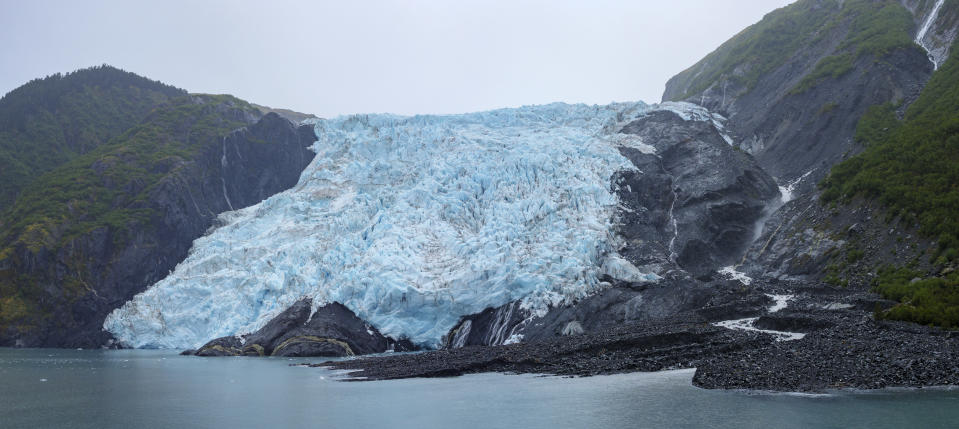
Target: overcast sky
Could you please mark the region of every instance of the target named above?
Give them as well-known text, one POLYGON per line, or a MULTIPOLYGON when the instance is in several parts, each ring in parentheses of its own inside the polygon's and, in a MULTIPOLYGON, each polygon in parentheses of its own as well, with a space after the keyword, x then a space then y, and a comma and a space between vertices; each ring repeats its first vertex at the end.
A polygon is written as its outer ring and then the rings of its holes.
POLYGON ((0 0, 0 94, 35 78, 105 63, 195 92, 229 93, 252 102, 327 116, 360 112, 425 113, 455 113, 557 101, 596 103, 635 100, 659 102, 666 80, 695 62, 765 14, 794 0, 471 1, 179 1, 85 1, 0 0))

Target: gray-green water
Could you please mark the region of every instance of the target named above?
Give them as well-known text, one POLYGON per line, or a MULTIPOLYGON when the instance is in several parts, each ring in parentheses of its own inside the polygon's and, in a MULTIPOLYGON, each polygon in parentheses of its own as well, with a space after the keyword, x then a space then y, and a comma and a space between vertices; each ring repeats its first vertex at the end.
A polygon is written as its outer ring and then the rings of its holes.
POLYGON ((290 360, 261 358, 210 358, 182 357, 170 352, 135 350, 111 351, 32 350, 0 349, 0 428, 39 427, 71 428, 266 427, 273 429, 306 427, 351 428, 383 427, 400 428, 628 428, 657 427, 799 428, 822 427, 848 428, 959 427, 959 390, 909 390, 836 394, 819 396, 708 391, 691 386, 692 370, 570 379, 566 378, 488 374, 445 379, 423 379, 358 383, 336 382, 336 375, 324 369, 290 367, 290 360))

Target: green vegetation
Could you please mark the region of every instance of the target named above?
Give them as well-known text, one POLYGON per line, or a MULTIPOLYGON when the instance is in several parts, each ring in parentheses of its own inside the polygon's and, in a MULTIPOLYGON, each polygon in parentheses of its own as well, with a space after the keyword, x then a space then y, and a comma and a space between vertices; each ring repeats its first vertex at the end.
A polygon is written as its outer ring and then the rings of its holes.
MULTIPOLYGON (((918 224, 921 234, 936 239, 938 247, 930 250, 936 266, 955 265, 959 256, 959 140, 959 49, 954 46, 948 60, 933 76, 917 100, 906 110, 903 120, 898 119, 893 105, 874 106, 858 122, 856 139, 866 146, 863 152, 835 166, 828 177, 820 184, 823 204, 845 204, 857 197, 879 200, 886 208, 890 218, 898 217, 908 223, 918 224)), ((923 278, 924 274, 905 268, 900 269, 886 268, 880 275, 877 289, 883 296, 903 303, 881 315, 887 318, 959 328, 959 278, 955 273, 942 277, 923 278)))
POLYGON ((818 114, 823 115, 828 114, 834 110, 838 107, 839 107, 839 104, 834 102, 830 102, 823 105, 818 112, 818 114))
POLYGON ((812 88, 824 80, 830 78, 834 79, 842 76, 849 72, 854 68, 853 64, 854 58, 852 54, 846 53, 830 56, 820 61, 812 72, 804 77, 790 92, 790 94, 799 94, 812 88))
POLYGON ((901 320, 930 325, 935 325, 951 329, 959 328, 959 273, 952 273, 944 277, 922 278, 923 273, 905 268, 885 268, 879 272, 876 290, 885 297, 900 303, 889 310, 877 312, 877 317, 895 320, 901 320))
MULTIPOLYGON (((914 24, 910 13, 899 2, 890 0, 850 0, 845 3, 840 14, 827 25, 828 29, 845 22, 849 22, 849 32, 834 54, 819 61, 813 71, 790 91, 794 94, 801 93, 815 86, 822 81, 829 78, 838 78, 853 70, 855 61, 864 56, 871 56, 877 60, 897 49, 914 47, 911 32, 914 24)), ((820 32, 820 37, 830 32, 820 32)))
POLYGON ((245 124, 237 120, 230 120, 221 115, 215 105, 226 104, 234 108, 253 109, 247 103, 229 96, 204 96, 204 103, 195 103, 193 99, 185 97, 174 101, 170 107, 157 110, 143 123, 129 130, 111 142, 73 160, 39 178, 24 191, 20 199, 4 218, 5 227, 3 243, 23 243, 30 249, 49 248, 55 250, 64 243, 97 227, 107 226, 122 230, 133 223, 142 223, 153 213, 143 205, 152 187, 176 164, 191 157, 202 145, 220 141, 220 137, 245 124))
POLYGON ((222 136, 246 124, 241 121, 245 113, 260 114, 254 107, 234 97, 204 95, 179 97, 150 113, 143 122, 85 154, 80 155, 36 179, 26 186, 15 204, 1 217, 4 227, 0 235, 0 266, 11 267, 0 271, 0 329, 15 322, 20 327, 35 325, 54 308, 66 308, 43 293, 43 284, 54 282, 63 294, 55 299, 69 301, 88 293, 91 289, 83 279, 91 276, 87 271, 90 255, 83 255, 82 246, 73 245, 74 240, 96 231, 103 231, 112 239, 116 252, 125 249, 135 233, 149 228, 151 218, 162 215, 153 211, 150 204, 151 191, 167 177, 177 174, 182 165, 188 165, 202 148, 220 144, 222 136), (41 272, 34 273, 25 259, 33 255, 58 255, 58 264, 45 264, 41 272), (55 272, 66 273, 64 278, 58 278, 55 272))
POLYGON ((685 83, 686 91, 682 94, 674 94, 672 101, 682 100, 689 96, 700 93, 722 79, 726 79, 750 89, 758 82, 759 78, 786 63, 798 50, 811 42, 818 32, 839 9, 839 3, 834 0, 800 0, 792 5, 778 9, 766 15, 760 22, 749 27, 732 38, 695 65, 676 76, 677 80, 685 83))
POLYGON ((23 188, 39 175, 99 146, 141 121, 151 110, 175 97, 186 95, 185 91, 108 66, 102 66, 77 71, 65 75, 57 74, 41 79, 34 80, 6 94, 0 101, 0 167, 0 183, 4 184, 0 192, 0 212, 9 207, 23 188))
POLYGON ((813 71, 803 78, 790 93, 802 93, 826 79, 840 77, 853 70, 855 61, 869 54, 878 60, 897 49, 914 47, 910 35, 914 25, 911 14, 897 0, 800 0, 795 3, 769 13, 758 23, 748 28, 725 43, 694 66, 677 75, 675 79, 686 90, 680 94, 670 94, 670 100, 677 101, 702 92, 722 80, 751 90, 762 76, 780 67, 799 54, 804 47, 823 45, 834 39, 843 38, 832 54, 818 62, 813 71))
MULTIPOLYGON (((892 105, 878 106, 870 109, 858 123, 856 139, 867 146, 864 152, 835 166, 828 178, 821 183, 823 203, 846 202, 855 196, 877 199, 889 209, 891 216, 901 216, 905 221, 918 223, 923 234, 937 239, 939 247, 936 252, 940 264, 956 260, 959 255, 959 191, 959 58, 953 56, 935 73, 917 101, 908 108, 902 121, 898 120, 892 105)), ((953 55, 959 53, 953 48, 953 55)))

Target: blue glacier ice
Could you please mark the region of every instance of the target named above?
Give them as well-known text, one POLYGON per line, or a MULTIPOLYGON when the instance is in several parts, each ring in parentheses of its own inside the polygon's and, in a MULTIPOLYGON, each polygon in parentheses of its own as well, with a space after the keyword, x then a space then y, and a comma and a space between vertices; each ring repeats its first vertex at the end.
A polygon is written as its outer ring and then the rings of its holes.
POLYGON ((212 338, 252 332, 299 299, 312 296, 314 307, 339 300, 386 335, 408 338, 421 345, 436 346, 462 316, 517 300, 535 315, 554 305, 582 298, 606 286, 597 279, 603 274, 630 281, 657 281, 657 273, 643 272, 616 254, 618 243, 612 228, 618 201, 610 179, 616 171, 636 168, 616 150, 622 144, 654 154, 654 148, 634 137, 616 133, 624 123, 659 108, 679 112, 685 119, 717 122, 717 117, 694 105, 678 103, 657 107, 638 102, 598 106, 555 104, 446 116, 355 115, 316 121, 315 157, 295 187, 248 208, 221 214, 218 229, 195 241, 189 256, 168 276, 110 314, 103 325, 125 346, 156 348, 196 348, 212 338))

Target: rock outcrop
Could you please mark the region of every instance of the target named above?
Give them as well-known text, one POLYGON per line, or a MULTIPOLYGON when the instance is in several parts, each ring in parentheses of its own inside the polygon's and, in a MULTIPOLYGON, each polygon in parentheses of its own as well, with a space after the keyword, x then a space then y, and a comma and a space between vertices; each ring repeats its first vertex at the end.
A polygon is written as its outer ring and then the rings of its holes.
POLYGON ((322 306, 311 314, 312 302, 309 298, 299 301, 268 322, 265 326, 253 333, 241 336, 232 336, 215 339, 196 350, 185 351, 184 354, 194 354, 198 356, 261 356, 306 357, 314 356, 337 357, 353 356, 394 351, 410 351, 415 349, 410 342, 402 340, 398 341, 384 336, 374 327, 360 319, 350 310, 341 304, 336 302, 322 306))
POLYGON ((646 154, 634 149, 622 148, 622 152, 642 173, 622 173, 614 181, 624 208, 620 210, 618 232, 625 244, 619 253, 636 265, 671 262, 695 276, 706 276, 721 267, 735 263, 756 236, 756 226, 779 200, 780 194, 774 180, 760 168, 752 157, 728 144, 713 123, 698 121, 686 121, 671 111, 658 111, 626 125, 621 133, 636 136, 656 149, 655 154, 646 154))
MULTIPOLYGON (((757 234, 757 229, 771 210, 778 206, 780 195, 773 179, 760 169, 752 157, 728 144, 714 123, 702 121, 688 121, 672 111, 656 111, 626 125, 621 132, 631 138, 637 138, 654 149, 645 151, 621 146, 620 152, 636 166, 638 170, 618 172, 612 179, 621 203, 617 213, 616 232, 623 239, 619 254, 635 265, 669 274, 659 283, 630 283, 607 278, 608 289, 568 306, 553 308, 544 316, 534 317, 516 302, 464 317, 446 338, 445 347, 455 348, 473 345, 495 345, 519 341, 533 341, 565 335, 595 332, 623 323, 661 320, 681 314, 696 318, 695 311, 705 306, 717 308, 716 300, 723 296, 722 288, 708 283, 718 268, 736 263, 757 234)), ((724 317, 729 311, 715 311, 710 317, 724 317)), ((727 310, 742 313, 743 308, 727 310)))

